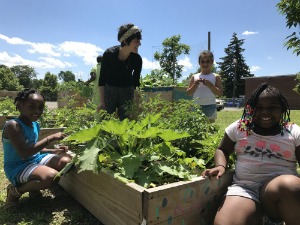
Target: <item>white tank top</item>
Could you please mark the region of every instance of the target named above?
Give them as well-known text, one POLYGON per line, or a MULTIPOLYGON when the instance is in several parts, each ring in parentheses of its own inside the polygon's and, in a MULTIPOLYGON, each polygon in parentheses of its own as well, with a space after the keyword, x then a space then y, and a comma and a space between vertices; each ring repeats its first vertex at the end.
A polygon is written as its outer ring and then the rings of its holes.
MULTIPOLYGON (((215 95, 210 89, 210 88, 205 85, 201 82, 196 89, 193 95, 193 99, 195 99, 195 102, 200 105, 207 105, 216 104, 215 101, 215 95)), ((204 75, 199 73, 194 75, 194 80, 201 78, 208 80, 213 84, 215 85, 216 81, 216 77, 214 73, 213 73, 206 75, 204 75)))

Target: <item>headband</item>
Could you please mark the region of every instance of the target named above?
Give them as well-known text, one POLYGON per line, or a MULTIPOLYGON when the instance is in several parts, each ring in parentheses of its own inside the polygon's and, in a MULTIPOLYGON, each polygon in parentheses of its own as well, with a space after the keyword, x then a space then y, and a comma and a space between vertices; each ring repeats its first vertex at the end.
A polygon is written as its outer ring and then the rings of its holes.
POLYGON ((128 30, 127 30, 119 40, 120 44, 121 43, 129 37, 134 34, 141 31, 140 30, 137 26, 133 26, 128 30))

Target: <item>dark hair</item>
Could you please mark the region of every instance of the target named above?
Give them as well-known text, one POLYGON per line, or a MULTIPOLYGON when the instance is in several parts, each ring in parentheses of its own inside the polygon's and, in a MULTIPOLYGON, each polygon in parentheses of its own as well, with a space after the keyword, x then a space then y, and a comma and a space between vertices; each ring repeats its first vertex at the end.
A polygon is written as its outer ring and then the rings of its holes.
POLYGON ((102 55, 98 55, 100 56, 97 56, 97 61, 98 63, 102 62, 103 55, 102 57, 102 55))
POLYGON ((17 94, 17 96, 14 100, 14 104, 16 105, 16 109, 17 109, 17 105, 19 102, 23 102, 27 100, 29 95, 32 94, 38 94, 42 96, 45 102, 45 99, 43 95, 37 90, 35 89, 27 89, 29 88, 25 89, 21 91, 17 94))
MULTIPOLYGON (((139 30, 139 31, 135 33, 123 41, 122 41, 121 45, 122 47, 126 45, 129 45, 132 40, 136 38, 139 40, 143 39, 141 34, 142 30, 139 30)), ((130 23, 128 24, 126 24, 119 27, 118 36, 118 40, 120 40, 120 39, 130 28, 134 26, 134 24, 130 23)))
POLYGON ((205 56, 209 56, 212 60, 214 60, 214 56, 212 52, 209 50, 205 50, 203 51, 199 54, 198 61, 199 65, 200 64, 201 58, 205 56))
POLYGON ((283 128, 286 128, 287 125, 290 120, 290 110, 289 105, 286 99, 280 91, 280 90, 266 83, 262 83, 257 89, 253 91, 250 97, 247 101, 241 118, 239 124, 240 122, 239 126, 240 130, 246 131, 248 135, 252 133, 251 132, 254 126, 253 121, 253 116, 255 112, 255 109, 258 103, 258 99, 262 92, 266 91, 268 93, 279 98, 281 107, 282 108, 282 112, 280 124, 281 128, 281 135, 283 135, 283 128))

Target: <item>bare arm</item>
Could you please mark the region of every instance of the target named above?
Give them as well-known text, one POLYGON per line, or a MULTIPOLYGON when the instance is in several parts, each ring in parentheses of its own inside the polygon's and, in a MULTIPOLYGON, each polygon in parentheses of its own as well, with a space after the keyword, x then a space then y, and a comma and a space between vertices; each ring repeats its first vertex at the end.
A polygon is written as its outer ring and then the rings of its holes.
POLYGON ((193 75, 190 80, 189 85, 187 89, 187 95, 192 96, 194 93, 196 89, 201 81, 202 80, 195 80, 195 76, 193 75))
POLYGON ((297 146, 295 150, 296 157, 298 162, 298 165, 300 165, 300 146, 297 146))
POLYGON ((234 151, 235 142, 234 142, 230 139, 226 133, 225 133, 221 142, 217 150, 216 150, 214 158, 215 158, 215 168, 205 170, 202 174, 203 177, 209 176, 207 177, 216 176, 217 176, 217 180, 218 179, 223 176, 224 172, 225 174, 225 169, 227 166, 229 157, 234 151))
POLYGON ((63 139, 65 136, 63 133, 59 132, 55 134, 49 136, 41 140, 36 143, 29 144, 26 144, 26 141, 23 135, 21 126, 15 121, 10 121, 5 128, 4 135, 4 137, 9 138, 11 142, 17 153, 22 159, 26 159, 31 156, 39 152, 45 148, 50 142, 63 139))

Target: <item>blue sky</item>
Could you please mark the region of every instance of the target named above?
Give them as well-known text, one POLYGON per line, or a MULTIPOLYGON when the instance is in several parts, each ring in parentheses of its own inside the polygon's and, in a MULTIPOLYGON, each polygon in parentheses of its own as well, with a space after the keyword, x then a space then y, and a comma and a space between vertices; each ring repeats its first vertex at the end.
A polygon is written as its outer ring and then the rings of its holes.
POLYGON ((224 49, 228 46, 234 32, 237 33, 239 39, 245 39, 243 55, 247 64, 255 76, 271 76, 300 73, 300 58, 283 46, 286 37, 294 31, 286 28, 286 18, 277 11, 278 0, 189 0, 129 0, 125 1, 115 0, 54 0, 50 1, 42 0, 0 0, 1 11, 0 18, 0 63, 8 66, 19 65, 28 65, 34 68, 38 74, 38 78, 43 78, 48 71, 57 75, 61 71, 71 70, 80 79, 87 80, 91 67, 95 65, 97 55, 103 54, 104 50, 118 44, 117 37, 118 27, 123 24, 133 23, 142 29, 142 44, 139 49, 139 53, 143 59, 143 76, 159 66, 153 58, 154 52, 161 50, 162 42, 167 38, 177 34, 181 34, 181 42, 190 46, 191 50, 190 55, 183 55, 178 58, 180 64, 184 65, 183 79, 198 69, 197 59, 200 52, 208 48, 208 32, 211 32, 211 49, 214 53, 216 62, 220 62, 219 58, 225 56, 224 49))

